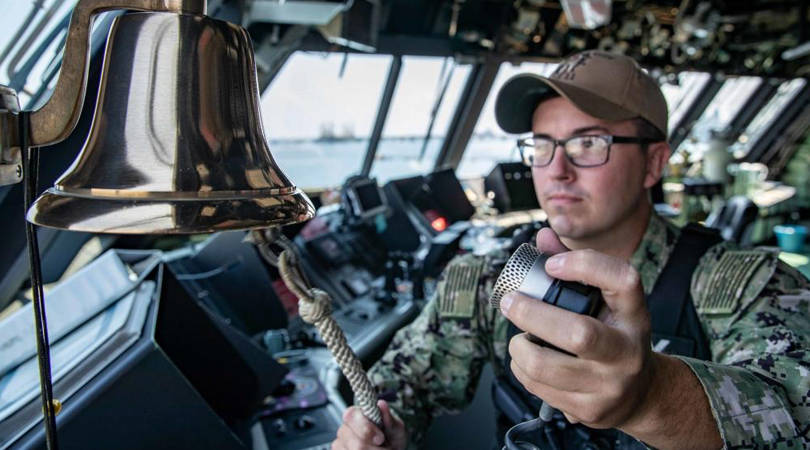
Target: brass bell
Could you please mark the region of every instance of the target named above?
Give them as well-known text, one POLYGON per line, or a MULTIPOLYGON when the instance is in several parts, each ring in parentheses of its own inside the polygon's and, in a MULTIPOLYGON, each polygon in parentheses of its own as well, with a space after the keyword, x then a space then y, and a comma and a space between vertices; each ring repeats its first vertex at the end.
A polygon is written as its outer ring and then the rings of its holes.
POLYGON ((116 17, 108 38, 96 108, 90 133, 78 158, 61 177, 29 210, 28 220, 39 225, 79 231, 117 233, 195 233, 266 227, 303 221, 312 217, 315 211, 307 196, 286 177, 271 155, 264 134, 259 107, 259 96, 252 45, 247 32, 241 27, 196 13, 142 12, 116 17))

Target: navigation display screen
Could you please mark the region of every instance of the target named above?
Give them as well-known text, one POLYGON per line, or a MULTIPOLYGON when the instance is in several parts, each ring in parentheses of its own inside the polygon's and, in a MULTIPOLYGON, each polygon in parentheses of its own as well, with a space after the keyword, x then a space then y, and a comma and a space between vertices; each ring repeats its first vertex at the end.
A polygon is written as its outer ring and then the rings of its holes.
POLYGON ((383 205, 383 201, 380 195, 380 191, 376 183, 369 183, 367 184, 359 185, 355 188, 360 207, 363 212, 370 211, 383 205))

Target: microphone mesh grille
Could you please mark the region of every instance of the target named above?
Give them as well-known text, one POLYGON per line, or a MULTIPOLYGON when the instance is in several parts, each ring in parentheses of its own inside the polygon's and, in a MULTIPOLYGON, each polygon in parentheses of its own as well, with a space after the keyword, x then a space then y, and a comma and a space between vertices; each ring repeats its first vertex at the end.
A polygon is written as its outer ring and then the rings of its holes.
POLYGON ((500 302, 504 295, 510 292, 517 291, 533 265, 541 254, 536 248, 529 244, 525 243, 518 247, 514 254, 510 258, 498 278, 493 289, 490 301, 491 305, 495 308, 499 308, 500 302))

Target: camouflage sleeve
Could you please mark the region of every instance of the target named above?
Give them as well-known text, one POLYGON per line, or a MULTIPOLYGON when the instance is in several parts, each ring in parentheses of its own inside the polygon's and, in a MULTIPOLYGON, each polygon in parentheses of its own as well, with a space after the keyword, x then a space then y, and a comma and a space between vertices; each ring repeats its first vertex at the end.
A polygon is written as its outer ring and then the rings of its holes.
POLYGON ((466 406, 473 398, 483 365, 488 354, 483 318, 486 314, 478 303, 479 278, 483 262, 478 258, 467 255, 454 259, 445 270, 438 284, 436 293, 413 323, 397 332, 387 351, 369 372, 370 379, 377 388, 381 397, 389 400, 394 411, 405 423, 411 437, 412 446, 418 446, 433 417, 446 413, 455 413, 466 406))
POLYGON ((682 357, 699 379, 707 395, 726 449, 787 449, 810 448, 810 339, 810 285, 800 273, 778 261, 776 254, 759 251, 731 251, 709 255, 709 264, 703 264, 696 273, 697 281, 693 280, 693 297, 711 345, 714 363, 682 357))

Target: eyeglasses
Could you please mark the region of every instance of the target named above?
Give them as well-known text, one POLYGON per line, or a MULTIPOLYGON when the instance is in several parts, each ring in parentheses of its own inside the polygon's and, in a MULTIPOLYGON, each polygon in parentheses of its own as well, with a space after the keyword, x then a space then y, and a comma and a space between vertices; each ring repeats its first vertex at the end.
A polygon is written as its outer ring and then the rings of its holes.
POLYGON ((558 140, 547 137, 537 136, 519 139, 517 143, 523 163, 530 167, 544 167, 549 165, 553 159, 557 146, 562 146, 566 157, 575 167, 596 167, 608 163, 611 145, 615 143, 631 143, 648 144, 656 141, 637 137, 631 137, 607 135, 585 135, 571 137, 567 139, 558 140))

